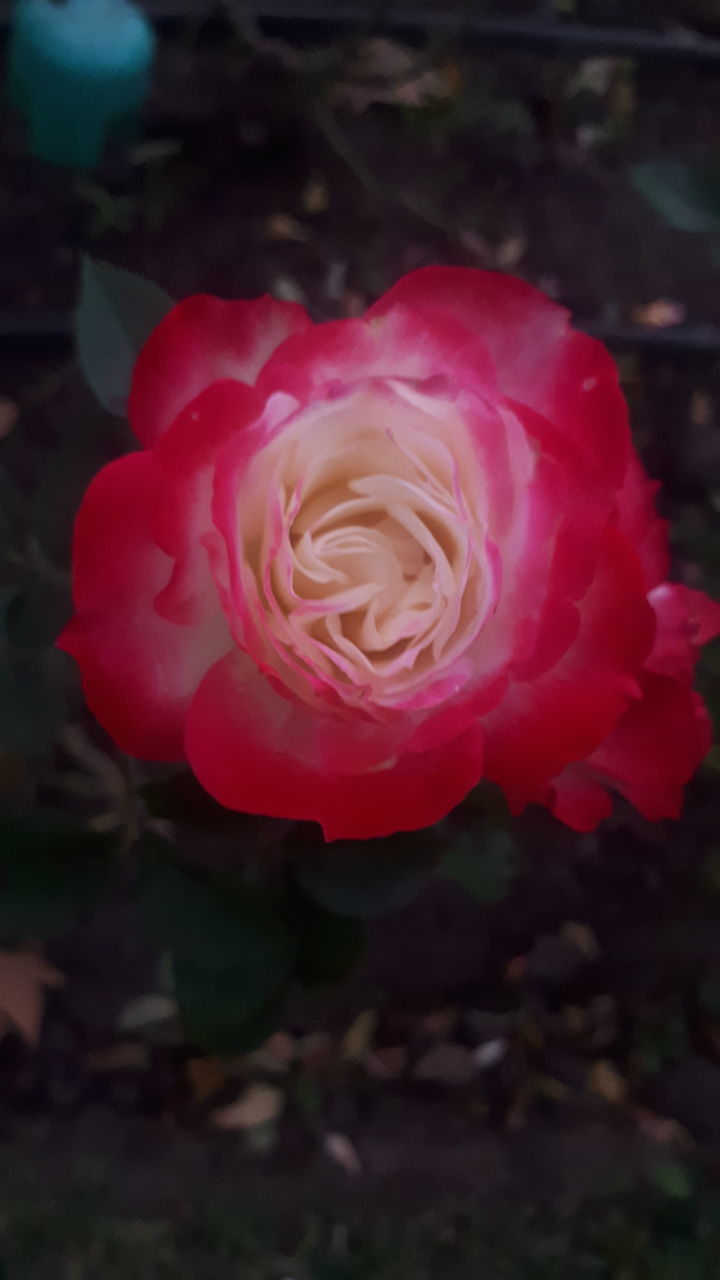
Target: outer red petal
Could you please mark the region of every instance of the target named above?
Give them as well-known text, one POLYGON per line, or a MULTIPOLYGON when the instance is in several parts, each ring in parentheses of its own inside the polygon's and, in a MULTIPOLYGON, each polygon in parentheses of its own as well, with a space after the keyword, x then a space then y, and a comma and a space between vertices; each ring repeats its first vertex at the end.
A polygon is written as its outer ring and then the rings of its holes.
POLYGON ((204 596, 198 596, 197 584, 200 577, 210 577, 206 546, 213 537, 212 500, 215 465, 219 451, 232 439, 245 439, 251 435, 253 423, 262 410, 262 403, 254 389, 242 383, 225 380, 211 385, 182 411, 161 438, 154 451, 154 461, 158 476, 157 494, 153 519, 154 535, 159 545, 176 559, 171 581, 156 603, 161 612, 172 621, 191 622, 205 606, 204 596))
POLYGON ((542 799, 548 782, 568 764, 581 760, 601 742, 613 728, 631 699, 639 693, 637 676, 654 637, 654 617, 644 597, 642 571, 632 548, 611 526, 605 532, 595 577, 586 595, 577 603, 580 624, 577 636, 563 657, 540 677, 514 681, 504 701, 486 718, 486 775, 504 788, 512 809, 519 810, 532 800, 542 799))
POLYGON ((122 749, 139 758, 173 760, 184 758, 182 722, 188 703, 206 670, 228 648, 228 635, 220 609, 206 608, 194 626, 178 625, 161 616, 154 606, 155 597, 166 587, 173 562, 153 541, 152 522, 156 493, 152 455, 133 452, 101 469, 88 489, 77 518, 74 547, 74 594, 76 614, 57 643, 78 660, 89 707, 122 749))
POLYGON ((632 451, 620 492, 617 497, 616 517, 619 529, 634 546, 643 565, 648 591, 666 580, 669 569, 668 522, 658 517, 655 507, 655 498, 660 484, 648 478, 637 455, 632 451))
POLYGON ((355 776, 333 772, 332 761, 317 762, 315 741, 316 715, 282 697, 245 657, 236 653, 217 663, 205 678, 190 707, 186 723, 186 750, 188 759, 201 784, 224 806, 246 812, 320 822, 327 839, 370 838, 404 830, 420 829, 441 819, 479 780, 482 773, 482 734, 476 725, 439 749, 392 760, 370 772, 355 776))
POLYGON ((712 733, 709 717, 700 696, 676 681, 660 675, 648 674, 642 680, 643 697, 627 710, 614 731, 583 764, 596 779, 615 786, 649 820, 678 817, 682 805, 682 789, 702 762, 711 745, 712 733))
POLYGON ((657 627, 655 642, 646 664, 650 671, 672 677, 689 686, 692 682, 693 674, 699 648, 720 633, 720 605, 701 592, 690 589, 680 584, 663 583, 650 592, 649 599, 656 613, 657 627))
POLYGON ((701 647, 720 635, 720 602, 714 600, 702 592, 678 584, 671 587, 682 600, 689 620, 691 642, 697 647, 701 647))
POLYGON ((496 378, 483 333, 468 328, 463 318, 437 311, 433 313, 397 305, 391 312, 379 313, 373 307, 365 318, 330 322, 314 326, 285 342, 269 360, 258 378, 258 389, 267 397, 277 391, 289 393, 305 404, 335 388, 374 378, 414 379, 425 382, 435 377, 447 379, 451 386, 497 398, 496 378))
POLYGON ((649 597, 657 619, 656 637, 641 680, 642 698, 630 706, 606 740, 581 763, 566 768, 551 784, 545 801, 558 818, 576 830, 591 831, 611 810, 611 798, 604 786, 611 786, 623 793, 649 820, 678 816, 682 801, 682 789, 704 757, 711 743, 711 730, 704 704, 691 688, 698 647, 720 632, 720 606, 702 593, 676 584, 664 583, 652 590, 649 597))
POLYGON ((230 379, 253 384, 260 370, 275 349, 289 337, 310 327, 311 322, 303 307, 295 303, 278 301, 270 297, 229 302, 205 295, 196 295, 177 304, 154 331, 140 353, 135 368, 129 403, 129 418, 138 439, 146 446, 153 445, 185 406, 216 380, 230 379))
POLYGON ((553 781, 547 801, 548 806, 558 819, 575 831, 586 832, 593 830, 612 812, 612 798, 602 785, 590 775, 584 772, 582 766, 569 766, 553 781))
POLYGON ((615 485, 622 481, 631 449, 626 403, 619 388, 615 364, 602 344, 569 328, 569 313, 533 287, 509 275, 459 267, 428 267, 402 277, 367 313, 368 317, 383 316, 399 305, 421 314, 435 312, 451 315, 481 339, 493 359, 501 392, 552 420, 568 438, 589 448, 606 480, 615 485))

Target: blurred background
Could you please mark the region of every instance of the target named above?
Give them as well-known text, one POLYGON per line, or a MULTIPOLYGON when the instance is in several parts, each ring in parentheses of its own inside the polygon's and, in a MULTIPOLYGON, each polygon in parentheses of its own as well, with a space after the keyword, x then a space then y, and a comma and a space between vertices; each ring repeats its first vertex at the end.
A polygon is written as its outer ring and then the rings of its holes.
MULTIPOLYGON (((266 292, 305 304, 317 320, 354 316, 404 272, 435 262, 490 268, 525 277, 572 310, 577 326, 605 340, 616 357, 638 445, 671 522, 675 577, 720 592, 720 8, 717 0, 248 0, 146 0, 138 43, 126 50, 123 100, 93 96, 63 51, 86 23, 112 25, 120 0, 38 0, 44 62, 21 29, 21 5, 0 4, 0 626, 0 1276, 21 1280, 435 1280, 710 1280, 720 1273, 720 860, 717 747, 689 790, 683 820, 650 826, 622 805, 597 833, 579 838, 539 811, 497 831, 471 886, 440 878, 408 904, 369 920, 367 955, 342 985, 296 995, 260 1051, 215 1054, 181 1028, 156 935, 143 935, 127 858, 145 802, 162 821, 167 798, 87 720, 74 676, 51 645, 69 609, 69 554, 73 514, 98 465, 131 446, 127 426, 95 403, 73 356, 73 322, 83 254, 143 274, 176 298, 198 291, 243 298, 266 292)), ((720 651, 706 654, 699 677, 714 717, 720 713, 720 651)), ((218 835, 196 812, 189 819, 195 849, 215 848, 218 835)), ((259 850, 275 836, 252 822, 233 834, 259 850)), ((476 796, 455 819, 472 831, 476 796)))

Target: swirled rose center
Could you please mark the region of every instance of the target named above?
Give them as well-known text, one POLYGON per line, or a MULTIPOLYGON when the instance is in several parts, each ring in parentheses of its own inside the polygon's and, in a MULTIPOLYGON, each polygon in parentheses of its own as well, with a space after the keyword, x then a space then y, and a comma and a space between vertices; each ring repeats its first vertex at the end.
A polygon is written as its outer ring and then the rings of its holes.
POLYGON ((427 706, 463 683, 462 659, 496 600, 499 578, 480 514, 482 481, 466 430, 453 407, 416 395, 408 398, 398 386, 358 392, 299 413, 255 459, 243 484, 237 507, 243 593, 263 648, 262 662, 291 678, 291 683, 343 704, 427 706))

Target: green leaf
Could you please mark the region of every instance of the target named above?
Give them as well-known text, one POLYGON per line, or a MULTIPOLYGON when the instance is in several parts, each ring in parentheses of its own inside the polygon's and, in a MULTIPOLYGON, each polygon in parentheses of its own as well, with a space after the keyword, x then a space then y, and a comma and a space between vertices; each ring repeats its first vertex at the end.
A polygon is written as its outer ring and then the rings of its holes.
POLYGON ((61 678, 66 659, 58 652, 51 651, 44 654, 6 654, 0 663, 0 750, 15 754, 44 754, 50 749, 66 715, 66 700, 61 678))
POLYGON ((113 865, 110 855, 115 847, 112 837, 94 832, 57 811, 39 809, 0 821, 0 938, 5 942, 21 942, 30 938, 47 940, 60 934, 72 926, 81 912, 92 905, 106 888, 113 865))
POLYGON ((296 955, 297 941, 285 913, 284 902, 256 885, 224 886, 204 883, 163 859, 174 854, 171 846, 157 840, 145 843, 146 857, 140 901, 152 941, 172 951, 177 999, 187 1031, 203 1048, 220 1053, 244 1052, 273 1020, 282 1004, 296 955))
POLYGON ((439 868, 440 874, 454 880, 481 902, 488 904, 497 903, 507 896, 516 865, 517 851, 513 839, 506 830, 486 826, 475 832, 464 835, 456 846, 445 857, 439 868))
POLYGON ((438 856, 435 832, 432 830, 371 841, 336 841, 319 852, 307 856, 296 866, 295 873, 298 883, 320 906, 340 916, 369 917, 406 906, 430 881, 438 856))
POLYGON ((634 187, 670 226, 679 230, 703 233, 720 232, 720 166, 704 166, 692 165, 679 161, 668 160, 643 163, 632 168, 629 176, 634 187))
POLYGON ((360 961, 366 945, 366 928, 362 920, 342 916, 327 910, 299 889, 293 903, 293 917, 298 932, 299 950, 293 976, 304 985, 313 986, 334 983, 345 979, 360 961))
POLYGON ((112 413, 124 416, 134 367, 139 352, 149 336, 173 306, 173 299, 159 286, 132 273, 86 256, 83 260, 80 298, 75 315, 75 336, 77 352, 82 372, 101 404, 112 413))
POLYGON ((694 1189, 693 1181, 687 1167, 676 1161, 670 1161, 657 1165, 652 1171, 651 1176, 654 1183, 665 1195, 676 1200, 687 1200, 693 1195, 694 1189))
POLYGON ((183 957, 177 957, 175 969, 176 992, 184 1027, 187 1033, 196 1044, 208 1052, 223 1055, 242 1054, 252 1051, 265 1041, 279 1025, 287 996, 287 988, 285 984, 261 1006, 248 1011, 238 998, 237 986, 243 975, 237 970, 212 971, 193 964, 183 957))

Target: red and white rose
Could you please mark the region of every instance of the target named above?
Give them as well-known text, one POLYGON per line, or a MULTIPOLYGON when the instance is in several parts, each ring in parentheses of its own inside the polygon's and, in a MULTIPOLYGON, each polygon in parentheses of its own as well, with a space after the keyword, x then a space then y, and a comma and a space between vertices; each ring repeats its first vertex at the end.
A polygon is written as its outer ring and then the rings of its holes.
POLYGON ((187 760, 206 790, 231 809, 321 822, 327 838, 362 838, 426 826, 443 817, 483 776, 501 785, 514 812, 537 800, 579 831, 593 828, 611 809, 607 786, 620 791, 651 820, 678 814, 682 788, 709 749, 710 722, 691 681, 699 647, 720 629, 720 607, 695 590, 668 583, 667 528, 655 513, 654 491, 633 449, 614 364, 601 344, 570 328, 566 311, 514 278, 461 268, 429 268, 403 278, 361 318, 314 325, 300 306, 268 299, 229 302, 198 295, 178 304, 152 335, 138 358, 130 400, 130 420, 143 448, 104 467, 89 488, 77 520, 74 561, 76 615, 59 642, 78 659, 90 708, 122 748, 143 759, 187 760))

